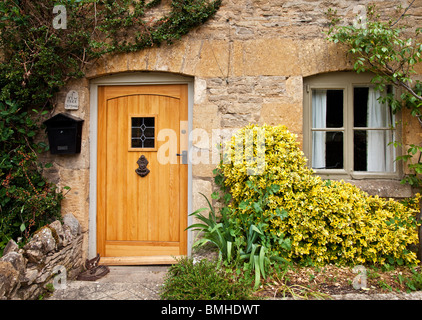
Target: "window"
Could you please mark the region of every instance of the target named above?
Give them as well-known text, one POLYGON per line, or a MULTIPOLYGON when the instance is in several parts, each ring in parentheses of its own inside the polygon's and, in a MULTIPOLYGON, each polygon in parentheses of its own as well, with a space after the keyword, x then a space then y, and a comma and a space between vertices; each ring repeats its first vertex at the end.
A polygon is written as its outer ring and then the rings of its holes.
POLYGON ((324 75, 312 77, 305 80, 304 101, 304 150, 308 158, 309 164, 318 174, 354 178, 374 176, 390 177, 398 175, 395 161, 396 149, 391 143, 396 140, 395 116, 391 113, 391 108, 380 100, 383 93, 376 91, 374 87, 370 82, 372 76, 352 73, 339 73, 334 75, 324 75))
POLYGON ((143 117, 139 116, 130 116, 130 133, 129 135, 130 139, 129 146, 129 150, 133 150, 146 149, 148 150, 155 149, 156 125, 156 117, 154 116, 143 117))

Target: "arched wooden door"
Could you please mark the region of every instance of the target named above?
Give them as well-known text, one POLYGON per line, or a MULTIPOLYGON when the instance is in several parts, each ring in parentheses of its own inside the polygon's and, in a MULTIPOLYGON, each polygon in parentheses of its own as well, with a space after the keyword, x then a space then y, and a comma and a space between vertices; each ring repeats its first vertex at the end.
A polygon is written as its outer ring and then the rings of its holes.
POLYGON ((141 85, 137 86, 99 86, 98 91, 98 131, 97 170, 97 249, 101 256, 101 262, 105 264, 164 264, 174 262, 174 256, 187 255, 187 204, 188 166, 186 162, 187 154, 188 134, 188 92, 187 85, 141 85))

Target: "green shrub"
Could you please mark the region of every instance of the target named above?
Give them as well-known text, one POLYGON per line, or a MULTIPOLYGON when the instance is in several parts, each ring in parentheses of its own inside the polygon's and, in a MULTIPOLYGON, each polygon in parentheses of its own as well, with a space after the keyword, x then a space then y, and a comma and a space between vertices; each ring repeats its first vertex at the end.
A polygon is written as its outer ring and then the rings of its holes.
MULTIPOLYGON (((230 213, 231 209, 224 206, 220 212, 221 216, 217 217, 214 209, 211 205, 210 201, 202 194, 206 198, 209 208, 208 218, 201 213, 208 208, 202 208, 197 210, 191 214, 197 218, 201 222, 193 224, 187 228, 196 231, 200 231, 197 236, 201 238, 194 243, 193 247, 200 246, 210 243, 216 246, 219 252, 219 263, 223 263, 230 268, 236 269, 238 274, 245 270, 246 279, 250 277, 248 272, 254 272, 255 283, 254 288, 256 289, 259 285, 261 278, 265 278, 271 264, 275 260, 287 262, 284 258, 276 256, 267 249, 268 243, 263 232, 268 224, 266 223, 271 217, 262 220, 258 222, 246 215, 238 215, 235 217, 230 213)), ((226 205, 230 198, 225 196, 226 205)), ((283 239, 279 238, 278 242, 283 244, 283 239)))
POLYGON ((412 276, 404 281, 406 286, 408 290, 413 291, 418 291, 422 290, 422 273, 419 271, 418 273, 416 270, 412 270, 412 276))
POLYGON ((162 299, 169 300, 244 300, 250 298, 251 290, 251 286, 234 280, 230 276, 230 275, 219 269, 215 261, 209 261, 204 259, 196 263, 191 258, 182 258, 175 264, 170 267, 167 274, 160 294, 162 299))
POLYGON ((306 166, 306 160, 296 141, 296 137, 283 126, 274 127, 266 125, 261 127, 250 125, 238 131, 231 141, 229 147, 230 154, 219 167, 220 173, 216 180, 225 190, 231 194, 232 200, 229 206, 230 218, 247 230, 252 225, 259 225, 263 235, 260 239, 260 243, 277 256, 301 263, 322 265, 328 263, 351 264, 378 263, 387 262, 391 264, 413 264, 417 262, 416 254, 407 249, 410 244, 418 243, 416 217, 419 206, 419 194, 405 204, 393 200, 370 196, 355 186, 341 181, 324 181, 306 166), (253 134, 253 144, 246 144, 245 151, 240 159, 236 151, 238 141, 248 141, 248 134, 253 134), (259 159, 259 153, 265 151, 265 164, 262 168, 258 162, 250 161, 250 154, 259 159), (259 133, 264 133, 265 145, 257 143, 259 133))
POLYGON ((186 229, 191 229, 194 231, 200 231, 197 235, 202 237, 194 243, 193 247, 205 245, 210 242, 218 248, 220 260, 224 259, 225 260, 230 261, 232 256, 235 231, 231 226, 230 221, 227 219, 226 210, 221 210, 221 216, 217 218, 215 211, 210 202, 204 194, 200 193, 206 200, 208 204, 209 208, 201 208, 192 213, 191 215, 196 217, 199 221, 199 223, 192 224, 186 229), (209 209, 208 217, 205 216, 200 212, 209 209))
POLYGON ((2 178, 0 192, 0 253, 10 239, 16 240, 20 236, 25 241, 37 230, 48 223, 61 217, 61 201, 63 198, 63 193, 56 190, 56 186, 48 181, 43 177, 40 169, 36 164, 37 156, 33 153, 25 153, 20 149, 24 148, 18 148, 16 154, 8 164, 0 167, 0 178, 2 178))

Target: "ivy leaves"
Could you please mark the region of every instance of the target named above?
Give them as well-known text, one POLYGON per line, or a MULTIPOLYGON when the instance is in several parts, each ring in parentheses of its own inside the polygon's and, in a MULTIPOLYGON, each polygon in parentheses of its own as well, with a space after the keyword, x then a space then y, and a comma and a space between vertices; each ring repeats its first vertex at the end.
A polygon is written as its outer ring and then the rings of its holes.
POLYGON ((90 39, 92 44, 95 49, 92 53, 95 57, 111 52, 131 52, 140 50, 154 46, 159 46, 163 43, 170 44, 177 40, 194 28, 202 24, 214 15, 221 4, 221 0, 172 0, 170 10, 161 16, 153 16, 146 19, 146 13, 161 4, 161 0, 154 0, 147 2, 143 1, 123 0, 115 2, 110 2, 102 0, 91 1, 95 9, 95 21, 96 25, 92 32, 96 37, 90 39), (107 41, 103 40, 106 37, 107 41))
POLYGON ((67 28, 55 30, 52 23, 54 17, 53 8, 57 3, 51 0, 40 1, 5 1, 0 4, 0 46, 4 49, 5 58, 0 67, 0 86, 2 90, 0 98, 14 99, 37 106, 44 105, 53 98, 54 94, 71 78, 83 77, 86 66, 105 54, 137 51, 164 43, 172 43, 213 16, 221 4, 221 0, 173 0, 169 10, 163 14, 158 14, 159 10, 152 17, 150 12, 160 4, 159 0, 146 1, 126 0, 115 1, 99 0, 58 1, 66 7, 67 28))

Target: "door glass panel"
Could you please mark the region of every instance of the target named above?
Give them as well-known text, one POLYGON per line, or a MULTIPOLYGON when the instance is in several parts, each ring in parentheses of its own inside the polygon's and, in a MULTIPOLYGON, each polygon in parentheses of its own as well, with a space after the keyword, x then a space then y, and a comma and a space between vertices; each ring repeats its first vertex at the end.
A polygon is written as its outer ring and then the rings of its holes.
POLYGON ((155 148, 155 117, 131 117, 131 148, 155 148))

